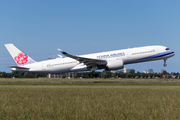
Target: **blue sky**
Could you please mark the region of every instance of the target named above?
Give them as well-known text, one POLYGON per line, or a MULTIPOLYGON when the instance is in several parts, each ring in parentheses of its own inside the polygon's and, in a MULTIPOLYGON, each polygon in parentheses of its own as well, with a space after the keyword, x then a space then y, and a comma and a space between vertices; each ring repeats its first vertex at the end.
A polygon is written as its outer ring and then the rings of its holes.
POLYGON ((33 0, 29 1, 19 0, 10 0, 4 1, 0 0, 0 71, 10 72, 10 69, 6 66, 16 65, 4 46, 7 43, 13 43, 24 52, 33 58, 34 60, 39 61, 47 59, 49 55, 53 56, 58 54, 57 48, 60 48, 72 54, 77 55, 121 49, 152 45, 163 45, 168 47, 176 53, 176 55, 167 61, 168 66, 165 69, 163 66, 163 60, 159 61, 150 62, 127 65, 124 67, 135 69, 140 72, 150 68, 154 69, 154 72, 159 72, 162 68, 169 72, 180 72, 179 68, 180 62, 180 20, 180 0, 122 0, 75 0, 55 0, 51 1, 47 0, 33 0))

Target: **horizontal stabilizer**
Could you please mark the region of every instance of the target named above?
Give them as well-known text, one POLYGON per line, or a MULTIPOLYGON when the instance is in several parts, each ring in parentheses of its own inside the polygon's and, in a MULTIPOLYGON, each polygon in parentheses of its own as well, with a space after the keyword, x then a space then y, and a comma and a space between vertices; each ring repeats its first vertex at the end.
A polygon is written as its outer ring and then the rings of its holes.
POLYGON ((28 69, 30 68, 16 66, 7 66, 11 68, 24 69, 28 69))

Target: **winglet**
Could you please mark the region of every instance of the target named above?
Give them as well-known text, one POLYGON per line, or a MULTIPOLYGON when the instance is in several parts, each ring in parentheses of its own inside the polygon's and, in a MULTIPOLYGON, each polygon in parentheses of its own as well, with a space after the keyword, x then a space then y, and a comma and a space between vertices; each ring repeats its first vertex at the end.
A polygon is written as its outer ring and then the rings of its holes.
POLYGON ((56 49, 59 51, 63 54, 68 54, 66 52, 60 49, 56 49))

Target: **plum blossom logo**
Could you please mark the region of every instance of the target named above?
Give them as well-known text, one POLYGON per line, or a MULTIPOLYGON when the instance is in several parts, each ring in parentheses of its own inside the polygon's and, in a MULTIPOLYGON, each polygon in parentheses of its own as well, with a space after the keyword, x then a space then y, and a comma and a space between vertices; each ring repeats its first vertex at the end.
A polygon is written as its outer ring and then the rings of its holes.
POLYGON ((28 57, 28 56, 23 53, 19 53, 18 56, 17 56, 13 59, 18 63, 16 64, 21 65, 27 63, 28 59, 27 61, 28 57))

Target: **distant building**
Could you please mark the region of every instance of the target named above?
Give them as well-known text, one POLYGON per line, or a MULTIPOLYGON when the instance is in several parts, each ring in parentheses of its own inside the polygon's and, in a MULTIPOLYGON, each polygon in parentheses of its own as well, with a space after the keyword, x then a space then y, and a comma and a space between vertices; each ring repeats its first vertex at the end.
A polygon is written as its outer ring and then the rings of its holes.
POLYGON ((153 73, 153 69, 148 69, 147 73, 149 74, 153 73))
POLYGON ((147 69, 149 70, 144 70, 143 73, 148 74, 149 74, 153 73, 153 69, 147 69))
POLYGON ((163 68, 160 73, 162 74, 165 70, 163 68))
POLYGON ((112 73, 121 73, 123 71, 119 70, 112 70, 112 73))
POLYGON ((130 72, 131 69, 124 68, 121 72, 126 73, 130 72))
POLYGON ((133 71, 135 74, 135 69, 131 69, 123 68, 125 69, 121 70, 121 73, 128 73, 133 71))

